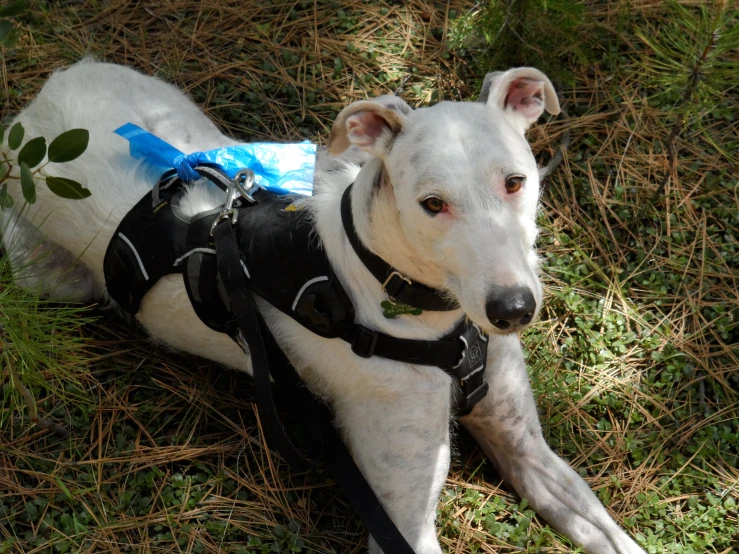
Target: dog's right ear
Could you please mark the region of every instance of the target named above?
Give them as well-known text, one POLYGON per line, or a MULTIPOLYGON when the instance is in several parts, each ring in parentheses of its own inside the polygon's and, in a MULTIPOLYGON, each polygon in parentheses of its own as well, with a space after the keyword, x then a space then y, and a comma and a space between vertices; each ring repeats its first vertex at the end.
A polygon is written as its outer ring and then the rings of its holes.
POLYGON ((336 156, 344 152, 350 146, 355 146, 382 159, 389 151, 396 136, 400 133, 407 121, 407 116, 412 110, 403 100, 396 96, 388 95, 373 100, 354 102, 342 110, 335 121, 330 134, 328 145, 328 150, 331 155, 336 156))

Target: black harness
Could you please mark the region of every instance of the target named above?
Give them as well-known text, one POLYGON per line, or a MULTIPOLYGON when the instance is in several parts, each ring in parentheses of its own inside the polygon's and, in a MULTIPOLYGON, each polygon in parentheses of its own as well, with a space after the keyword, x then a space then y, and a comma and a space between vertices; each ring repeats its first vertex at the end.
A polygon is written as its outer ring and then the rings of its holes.
MULTIPOLYGON (((236 192, 241 186, 214 166, 198 166, 195 171, 227 192, 229 199, 225 206, 187 218, 178 205, 187 188, 173 169, 163 175, 151 193, 146 194, 123 219, 110 242, 103 263, 109 295, 128 312, 136 314, 145 295, 162 276, 181 273, 195 313, 211 329, 228 334, 243 347, 248 345, 259 402, 267 413, 268 434, 286 460, 297 467, 304 467, 306 460, 285 434, 272 397, 270 379, 274 379, 306 416, 313 419, 315 434, 313 457, 325 461, 384 552, 413 553, 390 520, 330 423, 332 418, 326 407, 310 394, 274 340, 255 305, 252 294, 256 294, 318 336, 345 340, 356 355, 367 358, 377 356, 411 364, 437 366, 454 378, 457 386, 456 408, 464 416, 488 391, 484 378, 487 338, 476 326, 464 320, 447 336, 435 341, 399 339, 355 323, 354 306, 332 268, 306 210, 299 209, 300 195, 278 195, 262 190, 236 192)), ((392 302, 399 302, 427 310, 452 310, 458 307, 438 290, 411 281, 370 251, 360 241, 353 224, 350 185, 342 198, 341 213, 345 231, 355 252, 379 282, 392 302)))
MULTIPOLYGON (((131 314, 136 313, 145 294, 164 275, 181 273, 191 302, 198 317, 210 328, 234 337, 239 330, 217 267, 212 231, 221 211, 220 207, 197 215, 189 220, 178 207, 185 190, 184 184, 173 171, 164 174, 154 192, 145 196, 123 219, 108 247, 104 262, 107 289, 112 298, 131 314)), ((290 209, 300 197, 292 195, 277 195, 260 190, 255 195, 256 203, 240 202, 234 209, 242 208, 234 226, 240 251, 240 265, 254 292, 316 334, 330 338, 339 336, 342 324, 355 318, 353 306, 333 271, 322 249, 318 246, 313 227, 302 211, 290 209)), ((203 176, 222 187, 231 180, 215 168, 201 166, 196 169, 203 176)))

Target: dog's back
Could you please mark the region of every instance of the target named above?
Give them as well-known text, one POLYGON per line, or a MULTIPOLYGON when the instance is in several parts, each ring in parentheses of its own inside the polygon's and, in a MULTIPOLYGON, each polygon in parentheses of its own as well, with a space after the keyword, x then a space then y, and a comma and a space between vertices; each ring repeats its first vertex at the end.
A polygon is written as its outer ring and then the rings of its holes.
MULTIPOLYGON (((15 120, 23 125, 27 137, 43 136, 48 140, 72 128, 84 128, 90 131, 89 147, 81 159, 69 164, 49 164, 44 169, 44 174, 73 179, 81 183, 93 193, 85 202, 72 202, 58 198, 40 181, 37 187, 37 202, 26 215, 38 224, 43 221, 42 230, 59 245, 81 259, 93 272, 98 280, 102 281, 102 258, 108 242, 121 218, 151 187, 162 170, 142 164, 129 156, 127 142, 112 132, 123 123, 132 122, 161 137, 183 151, 204 150, 232 144, 187 97, 173 86, 158 79, 148 77, 126 67, 84 60, 68 69, 53 74, 34 101, 21 112, 15 120)), ((12 180, 10 193, 17 199, 22 198, 18 181, 12 180)))
MULTIPOLYGON (((44 136, 48 141, 71 128, 87 128, 90 133, 89 146, 83 155, 72 163, 46 165, 43 174, 74 179, 90 190, 92 195, 83 201, 71 201, 54 195, 41 179, 37 180, 37 200, 20 218, 15 210, 4 210, 0 228, 6 250, 20 262, 13 264, 24 284, 48 295, 90 302, 103 298, 103 259, 108 244, 122 218, 155 183, 163 169, 141 163, 130 156, 127 141, 112 132, 129 121, 159 136, 182 151, 207 150, 233 144, 177 87, 122 66, 84 60, 66 70, 54 73, 35 99, 14 120, 23 124, 26 138, 44 136)), ((208 332, 193 313, 181 279, 170 276, 161 280, 147 296, 137 317, 152 335, 176 348, 216 359, 229 366, 246 369, 249 362, 229 337, 208 332), (162 318, 161 313, 168 313, 170 318, 162 318)), ((216 205, 200 190, 190 196, 190 211, 198 211, 216 205)), ((11 178, 9 192, 19 202, 22 198, 19 180, 11 178)), ((11 163, 17 167, 13 156, 18 152, 10 152, 11 163)))

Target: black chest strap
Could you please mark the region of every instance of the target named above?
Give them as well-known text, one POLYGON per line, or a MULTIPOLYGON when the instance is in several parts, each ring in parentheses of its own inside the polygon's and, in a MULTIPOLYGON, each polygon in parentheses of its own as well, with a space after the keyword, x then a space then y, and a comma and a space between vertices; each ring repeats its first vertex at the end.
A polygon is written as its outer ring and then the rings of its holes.
POLYGON ((424 340, 402 339, 372 330, 357 324, 348 326, 346 333, 339 337, 351 344, 352 351, 359 356, 367 358, 377 356, 405 363, 438 367, 453 378, 456 386, 455 399, 455 406, 458 417, 467 415, 478 401, 488 393, 488 385, 484 378, 484 371, 486 367, 488 338, 476 325, 464 321, 444 338, 434 341, 424 340))

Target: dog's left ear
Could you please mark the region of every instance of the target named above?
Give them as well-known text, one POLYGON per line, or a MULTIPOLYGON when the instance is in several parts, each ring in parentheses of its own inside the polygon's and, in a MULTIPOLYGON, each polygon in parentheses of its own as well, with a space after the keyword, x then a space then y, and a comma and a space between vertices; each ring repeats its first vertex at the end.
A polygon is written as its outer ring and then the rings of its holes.
POLYGON ((378 157, 383 158, 391 148, 393 140, 402 129, 407 120, 407 116, 412 110, 403 100, 396 96, 388 95, 373 100, 354 102, 342 110, 335 121, 330 134, 328 145, 328 150, 331 155, 335 156, 339 155, 352 145, 357 147, 378 157))
POLYGON ((518 129, 523 133, 540 117, 544 110, 555 116, 560 112, 559 102, 555 91, 550 81, 546 75, 537 69, 529 67, 521 67, 502 72, 494 72, 486 75, 480 96, 479 101, 491 105, 497 105, 518 129))

